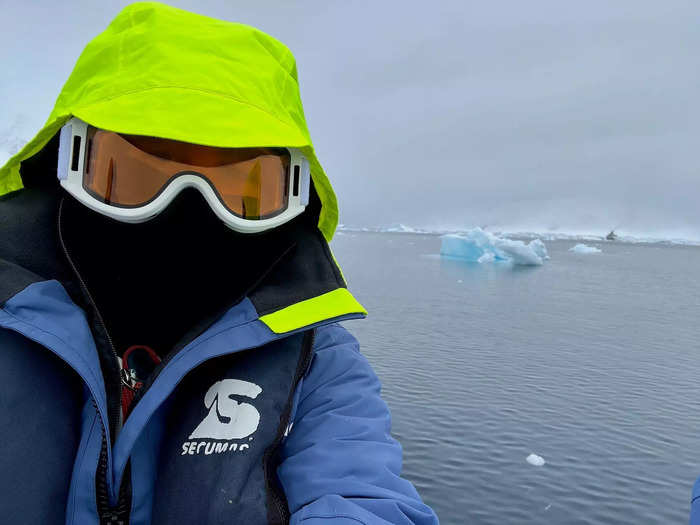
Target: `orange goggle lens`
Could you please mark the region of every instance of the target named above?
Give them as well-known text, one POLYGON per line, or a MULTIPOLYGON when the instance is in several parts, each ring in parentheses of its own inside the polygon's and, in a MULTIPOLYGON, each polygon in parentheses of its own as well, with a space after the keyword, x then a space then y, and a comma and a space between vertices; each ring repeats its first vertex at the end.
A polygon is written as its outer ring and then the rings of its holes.
POLYGON ((109 205, 130 208, 143 206, 156 199, 172 180, 182 175, 196 175, 208 182, 223 205, 236 216, 252 220, 270 218, 283 212, 288 206, 290 156, 288 150, 272 148, 218 148, 150 137, 123 135, 89 127, 83 187, 90 194, 109 205))

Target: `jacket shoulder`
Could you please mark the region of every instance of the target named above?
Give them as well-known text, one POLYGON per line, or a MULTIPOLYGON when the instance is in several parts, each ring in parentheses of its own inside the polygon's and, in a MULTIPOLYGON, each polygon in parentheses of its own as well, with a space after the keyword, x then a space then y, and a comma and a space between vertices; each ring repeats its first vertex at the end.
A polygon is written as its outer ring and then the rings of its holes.
POLYGON ((359 342, 346 328, 338 323, 331 324, 322 326, 316 329, 313 349, 315 353, 336 349, 346 349, 344 350, 359 352, 359 342))

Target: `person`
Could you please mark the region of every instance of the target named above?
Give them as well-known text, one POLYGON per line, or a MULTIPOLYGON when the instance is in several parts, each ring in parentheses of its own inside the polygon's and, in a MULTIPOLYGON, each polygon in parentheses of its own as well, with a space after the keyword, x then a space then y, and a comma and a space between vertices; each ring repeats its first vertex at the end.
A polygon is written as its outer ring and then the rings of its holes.
POLYGON ((302 109, 294 57, 284 45, 255 28, 204 17, 158 3, 136 3, 125 8, 82 52, 43 129, 0 169, 0 483, 0 514, 5 524, 294 524, 315 525, 436 524, 437 518, 401 473, 401 447, 390 435, 390 414, 380 395, 380 384, 354 338, 338 322, 366 316, 365 310, 352 296, 328 246, 339 216, 333 190, 313 150, 302 109))

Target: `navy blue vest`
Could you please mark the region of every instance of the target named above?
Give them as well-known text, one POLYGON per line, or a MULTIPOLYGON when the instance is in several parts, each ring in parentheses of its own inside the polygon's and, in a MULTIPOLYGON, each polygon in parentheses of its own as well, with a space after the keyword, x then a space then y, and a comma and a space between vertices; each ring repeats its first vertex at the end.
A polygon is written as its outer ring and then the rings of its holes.
POLYGON ((153 512, 153 525, 179 524, 220 525, 238 523, 250 525, 288 523, 289 515, 285 497, 277 480, 276 471, 278 449, 289 421, 294 389, 300 378, 307 370, 311 354, 311 331, 275 341, 259 348, 210 360, 189 374, 176 389, 167 408, 164 436, 159 454, 153 512))

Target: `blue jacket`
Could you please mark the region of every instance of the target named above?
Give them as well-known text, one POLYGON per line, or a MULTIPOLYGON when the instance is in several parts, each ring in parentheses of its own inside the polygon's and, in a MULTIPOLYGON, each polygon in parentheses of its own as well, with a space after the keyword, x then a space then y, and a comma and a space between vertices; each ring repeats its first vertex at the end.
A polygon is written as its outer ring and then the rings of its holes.
MULTIPOLYGON (((70 281, 41 277, 19 263, 36 257, 18 249, 24 244, 35 246, 23 226, 37 227, 39 219, 11 221, 2 212, 32 192, 24 189, 19 196, 0 202, 0 218, 6 228, 0 243, 0 385, 0 516, 8 524, 187 523, 284 523, 315 525, 436 524, 438 518, 421 500, 411 483, 401 478, 402 448, 390 435, 390 414, 380 395, 380 384, 354 338, 337 322, 364 316, 362 310, 327 310, 314 322, 283 331, 269 317, 286 310, 270 300, 286 296, 283 282, 291 282, 295 290, 312 278, 279 279, 274 272, 167 359, 123 423, 116 425, 110 410, 108 375, 99 355, 104 349, 99 330, 70 281), (251 427, 235 435, 225 433, 236 424, 251 427), (275 501, 274 484, 279 484, 282 501, 275 501), (207 423, 210 416, 223 434, 207 423), (240 399, 227 409, 228 398, 240 399)), ((324 252, 324 243, 297 240, 297 257, 306 258, 296 271, 319 271, 321 263, 308 265, 313 244, 324 252)), ((295 263, 281 264, 289 276, 295 263)), ((45 213, 49 224, 54 211, 45 213)))
MULTIPOLYGON (((0 457, 3 475, 1 479, 4 523, 57 523, 52 508, 44 508, 44 494, 54 494, 58 506, 62 497, 68 496, 66 523, 95 524, 93 490, 80 484, 91 484, 100 443, 84 433, 96 433, 96 415, 106 419, 106 402, 102 380, 92 341, 83 312, 75 306, 59 283, 49 281, 32 284, 6 302, 0 312, 3 382, 3 434, 6 442, 0 457), (44 354, 50 351, 68 364, 81 378, 97 404, 97 414, 86 408, 82 440, 77 454, 86 457, 69 477, 65 470, 74 457, 51 457, 69 450, 70 428, 61 428, 61 421, 52 421, 70 401, 71 389, 55 389, 59 381, 75 380, 44 354), (20 380, 28 398, 7 390, 20 380), (32 432, 39 425, 52 427, 52 432, 32 432), (35 408, 31 413, 17 413, 24 404, 35 408), (37 422, 32 419, 45 412, 48 420, 37 422), (10 426, 31 432, 20 436, 10 426), (20 396, 19 406, 5 405, 20 396), (34 361, 42 361, 37 369, 34 361)), ((401 447, 390 435, 390 415, 380 396, 380 383, 360 351, 356 340, 341 326, 335 323, 317 327, 312 362, 308 374, 295 389, 291 429, 284 440, 278 472, 291 512, 291 523, 310 525, 327 523, 332 517, 337 524, 436 524, 436 516, 421 501, 413 486, 401 477, 401 447)), ((119 479, 130 457, 157 400, 143 399, 121 430, 111 452, 111 479, 119 479)), ((198 339, 206 342, 213 332, 229 331, 228 337, 271 339, 276 337, 257 320, 249 301, 243 301, 198 339)), ((209 342, 192 350, 191 360, 175 370, 160 385, 159 398, 164 398, 186 369, 222 350, 209 342)), ((138 504, 149 494, 134 494, 133 524, 141 523, 138 504)))

